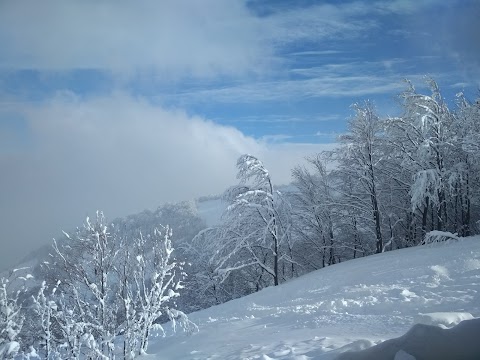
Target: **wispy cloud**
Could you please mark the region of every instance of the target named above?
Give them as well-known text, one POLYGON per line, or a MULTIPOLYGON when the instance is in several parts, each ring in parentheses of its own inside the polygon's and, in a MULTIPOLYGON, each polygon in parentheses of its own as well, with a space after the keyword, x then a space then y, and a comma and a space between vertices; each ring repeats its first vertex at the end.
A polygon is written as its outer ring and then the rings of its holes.
POLYGON ((312 144, 313 142, 322 144, 322 150, 328 150, 332 148, 336 142, 339 134, 338 132, 326 132, 318 131, 313 134, 309 133, 302 133, 294 135, 286 134, 279 134, 267 135, 260 138, 259 141, 266 143, 270 146, 279 144, 295 146, 299 144, 312 144))
POLYGON ((217 121, 226 123, 234 125, 237 125, 241 123, 246 124, 275 124, 296 123, 305 121, 301 117, 297 116, 279 115, 267 114, 269 115, 253 115, 245 116, 233 115, 230 117, 225 117, 220 119, 216 119, 217 121))
POLYGON ((459 83, 455 83, 451 85, 452 88, 457 89, 464 89, 470 86, 471 84, 464 82, 457 82, 459 83))
POLYGON ((319 131, 315 133, 315 136, 320 137, 325 137, 330 138, 338 136, 338 133, 334 132, 323 132, 319 131))
POLYGON ((326 122, 339 120, 339 115, 335 114, 322 115, 316 114, 312 115, 310 114, 308 115, 298 115, 296 116, 280 115, 254 116, 242 117, 237 118, 237 121, 254 122, 280 123, 293 123, 316 122, 326 122))
MULTIPOLYGON (((316 76, 295 80, 282 80, 243 84, 235 86, 181 93, 171 96, 167 94, 161 96, 172 101, 179 101, 183 103, 196 102, 239 103, 251 103, 285 101, 296 101, 300 99, 322 98, 362 97, 379 94, 394 94, 404 89, 405 85, 402 80, 406 78, 414 80, 423 78, 424 74, 407 74, 391 73, 365 74, 359 69, 348 74, 342 72, 337 74, 318 69, 306 69, 302 71, 305 76, 316 76)), ((440 79, 440 75, 434 77, 440 79)), ((382 64, 382 69, 386 66, 382 64)))
POLYGON ((292 135, 282 134, 269 134, 271 135, 266 135, 261 137, 260 140, 263 142, 270 143, 274 143, 283 142, 286 140, 291 139, 294 137, 292 135))
POLYGON ((389 58, 378 61, 363 61, 345 62, 329 63, 319 66, 300 68, 294 68, 290 70, 291 73, 305 77, 351 76, 353 74, 364 75, 371 74, 375 74, 387 72, 392 73, 401 73, 403 69, 401 66, 408 62, 406 59, 396 58, 389 58))
POLYGON ((368 6, 360 2, 346 3, 340 5, 326 4, 319 4, 306 7, 283 10, 276 12, 264 18, 261 25, 266 29, 263 34, 278 47, 292 42, 303 41, 321 41, 326 39, 345 38, 355 38, 363 35, 364 32, 377 26, 376 21, 370 18, 358 18, 367 12, 368 6))
POLYGON ((336 55, 344 52, 345 51, 335 50, 309 50, 311 51, 307 51, 293 52, 285 55, 298 56, 313 56, 332 55, 336 55))
MULTIPOLYGON (((347 39, 354 39, 363 37, 369 31, 380 28, 382 17, 394 14, 403 16, 417 14, 423 16, 422 12, 433 5, 438 6, 448 6, 440 3, 436 0, 388 0, 374 1, 358 0, 352 1, 333 3, 314 3, 309 6, 297 7, 293 5, 289 7, 283 6, 270 6, 267 11, 267 16, 262 17, 263 36, 267 36, 278 46, 283 46, 288 43, 302 41, 313 41, 317 43, 324 40, 347 39)), ((328 50, 318 52, 317 55, 328 55, 333 53, 328 50)), ((452 0, 449 4, 458 2, 461 0, 452 0)), ((305 55, 310 52, 306 51, 305 55)))

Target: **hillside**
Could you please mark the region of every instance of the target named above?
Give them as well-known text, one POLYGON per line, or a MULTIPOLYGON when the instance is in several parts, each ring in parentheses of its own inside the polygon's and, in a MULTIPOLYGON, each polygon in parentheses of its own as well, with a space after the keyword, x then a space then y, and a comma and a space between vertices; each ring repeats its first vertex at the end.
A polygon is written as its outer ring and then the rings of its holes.
MULTIPOLYGON (((368 348, 382 341, 403 335, 417 322, 450 327, 462 320, 480 316, 480 237, 471 237, 452 243, 403 249, 341 263, 306 275, 276 287, 271 287, 246 297, 191 314, 190 318, 199 325, 200 331, 192 335, 168 332, 166 337, 153 340, 146 359, 334 359, 340 352, 368 348)), ((400 353, 395 358, 413 359, 400 353)), ((480 328, 478 320, 474 329, 480 335, 480 328)))

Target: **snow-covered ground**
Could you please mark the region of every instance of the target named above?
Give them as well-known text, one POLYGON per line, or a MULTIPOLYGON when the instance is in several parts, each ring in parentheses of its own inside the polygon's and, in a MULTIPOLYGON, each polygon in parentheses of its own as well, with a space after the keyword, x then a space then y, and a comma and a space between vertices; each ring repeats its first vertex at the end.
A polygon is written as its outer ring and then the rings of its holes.
MULTIPOLYGON (((417 322, 449 328, 462 320, 480 317, 480 237, 471 237, 452 243, 418 247, 394 251, 342 263, 311 273, 277 287, 271 287, 252 295, 191 314, 190 318, 199 326, 200 331, 192 335, 168 332, 166 337, 153 339, 146 359, 333 359, 343 352, 368 348, 385 340, 402 336, 417 322)), ((478 339, 474 344, 480 352, 480 321, 470 320, 470 335, 478 339)), ((421 325, 414 328, 411 333, 415 336, 431 328, 421 325)), ((396 359, 413 359, 407 353, 395 350, 396 359)), ((362 359, 382 358, 367 354, 362 359)), ((393 342, 384 342, 381 346, 385 347, 393 342)))

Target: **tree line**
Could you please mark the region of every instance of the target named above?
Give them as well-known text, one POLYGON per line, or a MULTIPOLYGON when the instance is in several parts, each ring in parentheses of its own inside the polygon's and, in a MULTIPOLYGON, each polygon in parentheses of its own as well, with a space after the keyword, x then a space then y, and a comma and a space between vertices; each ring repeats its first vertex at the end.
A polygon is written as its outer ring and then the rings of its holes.
POLYGON ((195 256, 195 270, 192 275, 197 286, 205 295, 206 306, 223 302, 336 263, 376 253, 418 245, 425 241, 479 234, 480 184, 480 102, 471 102, 461 93, 456 96, 454 109, 450 109, 434 80, 428 79, 429 94, 420 94, 409 81, 406 90, 399 95, 401 115, 394 117, 381 117, 370 101, 352 105, 353 115, 349 121, 346 132, 338 138, 338 147, 307 158, 306 164, 293 168, 293 185, 281 192, 273 185, 274 181, 261 161, 252 155, 243 155, 237 162, 239 184, 227 190, 223 196, 228 205, 221 226, 202 230, 191 243, 190 253, 195 256))

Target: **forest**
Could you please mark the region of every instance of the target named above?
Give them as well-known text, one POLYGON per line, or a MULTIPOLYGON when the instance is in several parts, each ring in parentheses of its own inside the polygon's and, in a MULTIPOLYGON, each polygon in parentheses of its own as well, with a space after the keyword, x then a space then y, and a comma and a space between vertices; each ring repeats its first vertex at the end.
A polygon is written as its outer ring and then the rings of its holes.
POLYGON ((480 233, 480 102, 469 100, 461 92, 453 99, 444 99, 436 82, 428 78, 429 93, 421 94, 410 82, 399 96, 400 116, 384 117, 378 114, 374 104, 368 101, 352 105, 352 114, 345 132, 338 137, 336 149, 312 155, 292 170, 292 184, 279 187, 261 160, 250 154, 241 155, 237 162, 237 182, 220 196, 226 208, 218 225, 207 227, 189 203, 168 204, 156 209, 109 222, 101 211, 75 231, 63 233, 63 237, 54 242, 48 254, 29 268, 14 269, 0 280, 0 358, 73 358, 132 359, 147 352, 149 336, 162 332, 162 324, 170 321, 186 332, 202 331, 188 317, 189 313, 253 293, 270 286, 275 286, 315 270, 356 258, 480 233))

